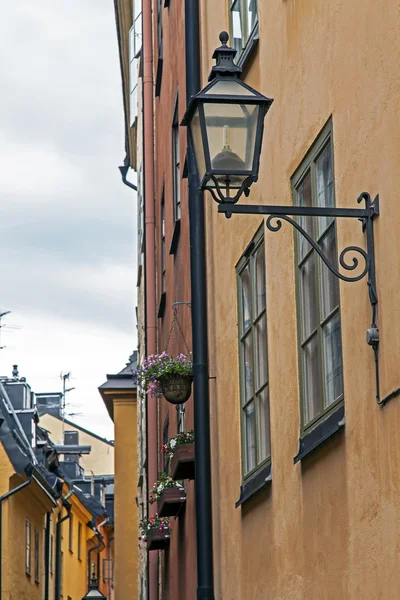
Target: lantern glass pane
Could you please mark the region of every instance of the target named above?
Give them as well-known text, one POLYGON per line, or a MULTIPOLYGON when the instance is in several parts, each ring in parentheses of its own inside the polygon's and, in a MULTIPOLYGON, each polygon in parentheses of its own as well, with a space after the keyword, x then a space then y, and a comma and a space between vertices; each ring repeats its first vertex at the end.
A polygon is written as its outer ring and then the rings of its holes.
POLYGON ((219 180, 225 181, 228 175, 219 173, 223 171, 230 175, 229 180, 230 187, 240 187, 243 177, 249 174, 252 170, 255 147, 255 141, 258 118, 259 106, 247 104, 215 103, 204 103, 204 109, 212 172, 219 180))
POLYGON ((257 96, 256 93, 248 89, 239 83, 237 79, 218 79, 214 85, 208 89, 205 93, 207 95, 212 95, 216 94, 220 95, 243 96, 257 96))
POLYGON ((202 179, 206 171, 204 149, 202 139, 200 123, 200 118, 199 111, 198 108, 195 112, 190 124, 191 134, 192 139, 193 143, 198 173, 200 180, 202 179))

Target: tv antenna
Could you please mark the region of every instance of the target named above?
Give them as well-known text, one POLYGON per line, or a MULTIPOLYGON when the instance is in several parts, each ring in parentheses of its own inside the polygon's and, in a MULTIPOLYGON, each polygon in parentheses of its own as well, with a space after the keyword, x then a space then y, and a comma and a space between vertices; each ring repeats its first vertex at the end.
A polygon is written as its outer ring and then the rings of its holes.
POLYGON ((73 387, 67 388, 67 383, 70 379, 71 375, 71 372, 61 372, 60 375, 60 379, 61 379, 63 383, 62 402, 61 406, 62 418, 62 435, 64 440, 65 422, 65 418, 66 398, 66 394, 77 388, 73 387))
POLYGON ((4 325, 2 325, 2 318, 11 313, 11 311, 7 311, 3 310, 0 309, 0 350, 2 350, 6 347, 1 344, 1 338, 2 328, 4 328, 4 325))

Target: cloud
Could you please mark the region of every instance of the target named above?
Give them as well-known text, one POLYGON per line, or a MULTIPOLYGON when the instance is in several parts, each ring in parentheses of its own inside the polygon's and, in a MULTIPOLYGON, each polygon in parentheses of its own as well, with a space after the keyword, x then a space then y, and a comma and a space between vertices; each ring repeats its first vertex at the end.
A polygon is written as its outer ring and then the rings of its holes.
POLYGON ((117 168, 124 158, 124 136, 120 73, 113 4, 95 0, 60 2, 37 0, 37 2, 11 2, 4 7, 0 26, 2 41, 0 64, 2 91, 0 99, 0 202, 1 206, 0 249, 2 261, 0 305, 15 312, 11 317, 21 328, 10 342, 16 349, 2 351, 2 362, 24 363, 25 374, 43 389, 46 373, 73 367, 79 374, 79 387, 89 400, 83 402, 83 413, 89 421, 109 429, 109 423, 97 391, 107 372, 121 369, 136 344, 134 321, 136 282, 135 194, 122 184, 117 168))

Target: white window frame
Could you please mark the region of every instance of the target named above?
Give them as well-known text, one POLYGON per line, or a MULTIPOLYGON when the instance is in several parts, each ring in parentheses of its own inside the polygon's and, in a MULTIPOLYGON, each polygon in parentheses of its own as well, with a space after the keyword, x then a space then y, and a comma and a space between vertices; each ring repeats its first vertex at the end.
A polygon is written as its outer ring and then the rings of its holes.
POLYGON ((245 480, 255 474, 272 461, 271 460, 270 424, 267 325, 265 270, 265 251, 264 232, 262 227, 255 236, 237 265, 238 313, 239 341, 240 390, 242 455, 243 475, 245 480), (262 252, 264 284, 264 298, 257 296, 257 259, 262 252), (261 380, 260 358, 262 357, 258 345, 259 339, 257 335, 262 329, 263 319, 265 323, 265 345, 263 351, 266 365, 263 370, 263 379, 261 380), (249 304, 245 309, 243 276, 246 270, 250 275, 250 285, 251 295, 249 304), (249 425, 247 419, 249 414, 254 415, 252 457, 249 451, 248 429, 249 425), (266 419, 264 423, 260 423, 260 416, 265 412, 266 419), (247 348, 251 348, 250 359, 246 353, 247 348), (248 315, 248 326, 245 317, 246 311, 248 315), (249 407, 254 412, 249 412, 249 407), (251 344, 247 345, 249 339, 251 344))

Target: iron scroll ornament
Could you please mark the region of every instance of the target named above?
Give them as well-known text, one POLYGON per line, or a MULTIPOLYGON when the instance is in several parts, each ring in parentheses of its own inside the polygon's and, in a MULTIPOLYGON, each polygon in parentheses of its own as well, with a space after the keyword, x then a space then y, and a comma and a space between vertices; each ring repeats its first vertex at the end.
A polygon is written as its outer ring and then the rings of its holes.
POLYGON ((353 277, 347 276, 339 272, 335 267, 328 259, 321 249, 318 243, 314 241, 306 231, 293 219, 286 215, 280 215, 279 217, 275 215, 269 215, 266 221, 266 225, 269 230, 273 232, 278 232, 282 226, 281 218, 293 225, 315 250, 328 268, 335 276, 347 282, 355 282, 364 278, 369 271, 369 260, 367 252, 359 246, 348 246, 341 251, 339 258, 340 265, 346 270, 351 271, 356 269, 359 265, 359 259, 353 255, 352 264, 347 263, 345 259, 346 255, 350 252, 360 254, 365 263, 365 267, 361 273, 353 277), (276 224, 271 223, 273 219, 276 219, 276 224))
POLYGON ((219 203, 218 212, 229 218, 234 214, 268 215, 266 221, 266 227, 273 232, 279 231, 282 227, 282 220, 287 221, 305 238, 331 272, 340 279, 347 282, 356 282, 367 276, 367 280, 369 299, 372 311, 371 326, 367 331, 366 340, 373 350, 375 362, 376 394, 377 404, 381 406, 394 397, 400 395, 400 387, 381 399, 380 395, 379 364, 378 348, 379 344, 379 329, 377 325, 377 309, 378 301, 376 279, 373 221, 379 214, 379 195, 372 201, 369 193, 363 191, 357 199, 358 203, 365 201, 365 208, 310 207, 269 205, 240 205, 229 202, 219 203), (356 218, 361 221, 363 230, 366 235, 366 250, 358 246, 348 246, 342 250, 339 256, 339 264, 346 271, 353 271, 360 267, 360 260, 362 260, 362 271, 356 275, 352 276, 341 273, 329 260, 317 242, 311 238, 301 225, 293 218, 297 216, 347 218, 356 218), (356 254, 349 263, 346 259, 350 252, 356 254))

